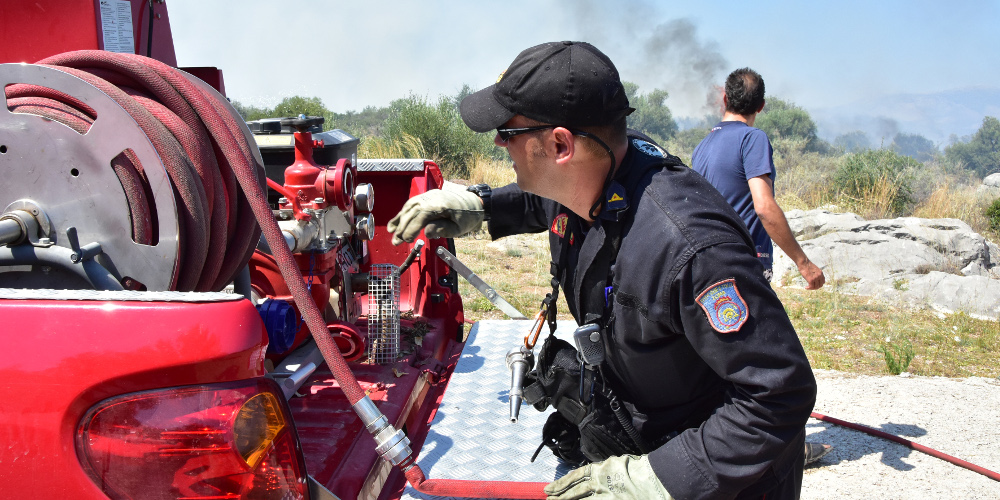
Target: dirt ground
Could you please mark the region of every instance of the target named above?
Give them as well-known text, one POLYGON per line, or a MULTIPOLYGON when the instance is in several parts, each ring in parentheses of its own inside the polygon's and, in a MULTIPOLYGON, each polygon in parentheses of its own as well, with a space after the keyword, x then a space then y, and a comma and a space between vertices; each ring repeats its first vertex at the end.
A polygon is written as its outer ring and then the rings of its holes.
MULTIPOLYGON (((819 389, 815 412, 877 429, 912 441, 1000 474, 1000 380, 989 378, 956 379, 939 377, 877 376, 857 376, 834 371, 816 370, 819 389)), ((801 499, 806 500, 853 499, 920 499, 927 498, 1000 499, 1000 482, 980 474, 893 442, 811 418, 807 426, 808 441, 832 444, 834 448, 825 458, 805 470, 801 499)))

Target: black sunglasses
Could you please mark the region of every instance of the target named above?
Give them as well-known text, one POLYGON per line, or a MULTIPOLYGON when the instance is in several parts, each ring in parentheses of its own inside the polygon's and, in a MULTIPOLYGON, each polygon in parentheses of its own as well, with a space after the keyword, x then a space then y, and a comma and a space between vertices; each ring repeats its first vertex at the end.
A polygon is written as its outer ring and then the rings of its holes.
POLYGON ((514 136, 526 133, 558 127, 555 125, 546 125, 544 126, 537 126, 521 128, 496 128, 497 134, 502 142, 507 142, 514 136))

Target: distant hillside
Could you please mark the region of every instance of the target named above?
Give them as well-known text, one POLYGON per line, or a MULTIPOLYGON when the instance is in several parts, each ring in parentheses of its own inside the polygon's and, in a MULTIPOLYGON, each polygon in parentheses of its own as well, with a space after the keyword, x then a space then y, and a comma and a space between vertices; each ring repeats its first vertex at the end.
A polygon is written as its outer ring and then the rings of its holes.
POLYGON ((887 145, 898 132, 921 134, 941 147, 948 145, 953 134, 961 138, 973 134, 981 125, 984 116, 1000 117, 1000 88, 972 88, 927 94, 897 94, 859 101, 835 108, 808 109, 817 124, 821 138, 832 141, 837 135, 859 129, 868 133, 874 143, 879 144, 884 138, 887 145))

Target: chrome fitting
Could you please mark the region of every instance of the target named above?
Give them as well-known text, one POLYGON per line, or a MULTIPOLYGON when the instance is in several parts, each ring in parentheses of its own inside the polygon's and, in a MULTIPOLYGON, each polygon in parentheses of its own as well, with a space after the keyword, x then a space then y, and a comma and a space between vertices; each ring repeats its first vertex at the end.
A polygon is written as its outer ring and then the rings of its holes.
POLYGON ((409 444, 409 440, 403 432, 392 427, 388 422, 386 418, 378 409, 367 395, 353 405, 355 411, 368 431, 376 441, 376 450, 383 459, 389 462, 394 466, 398 466, 409 458, 412 453, 409 444))

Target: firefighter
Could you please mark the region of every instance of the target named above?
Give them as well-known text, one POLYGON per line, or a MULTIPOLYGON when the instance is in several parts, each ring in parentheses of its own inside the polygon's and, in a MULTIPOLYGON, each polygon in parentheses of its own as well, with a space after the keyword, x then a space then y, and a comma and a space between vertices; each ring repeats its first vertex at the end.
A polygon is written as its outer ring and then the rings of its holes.
POLYGON ((710 184, 646 137, 627 131, 625 121, 631 109, 614 63, 592 45, 580 42, 553 42, 523 50, 494 84, 465 98, 459 107, 464 122, 476 132, 496 131, 495 144, 508 150, 518 182, 493 190, 480 184, 465 192, 433 190, 409 200, 388 226, 396 242, 413 241, 423 228, 428 238, 458 236, 479 228, 485 219, 493 239, 520 233, 549 231, 555 278, 577 323, 599 325, 606 356, 598 368, 602 394, 617 400, 628 415, 625 434, 609 413, 609 398, 594 397, 581 415, 566 411, 570 391, 546 396, 557 410, 546 424, 571 422, 571 432, 558 432, 550 447, 564 458, 582 455, 587 463, 545 487, 550 499, 605 498, 798 498, 801 486, 805 425, 815 401, 816 386, 808 361, 782 305, 766 281, 743 222, 710 184))

